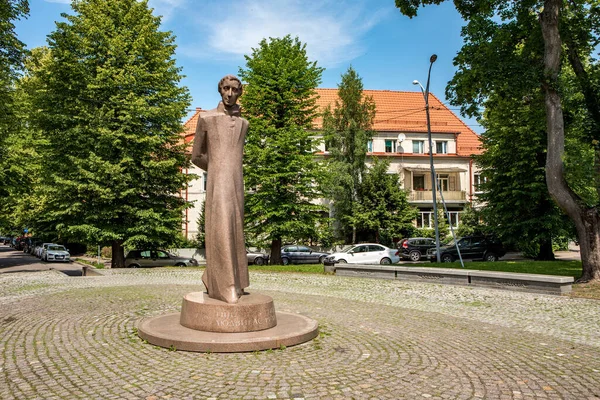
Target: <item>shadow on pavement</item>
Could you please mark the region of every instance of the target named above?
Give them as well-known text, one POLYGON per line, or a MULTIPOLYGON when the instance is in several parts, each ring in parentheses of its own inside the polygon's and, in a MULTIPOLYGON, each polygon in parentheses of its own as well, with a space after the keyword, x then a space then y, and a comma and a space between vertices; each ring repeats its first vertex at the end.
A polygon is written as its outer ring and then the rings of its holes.
POLYGON ((78 264, 54 262, 46 262, 38 259, 34 256, 14 249, 6 245, 0 245, 0 273, 29 272, 52 270, 51 269, 57 270, 69 276, 82 276, 82 269, 78 264))

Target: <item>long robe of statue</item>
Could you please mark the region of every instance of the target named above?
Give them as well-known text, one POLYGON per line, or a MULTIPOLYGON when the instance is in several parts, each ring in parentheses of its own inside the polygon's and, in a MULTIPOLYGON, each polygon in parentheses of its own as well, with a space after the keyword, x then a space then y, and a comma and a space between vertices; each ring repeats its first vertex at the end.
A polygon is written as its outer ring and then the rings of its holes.
POLYGON ((209 297, 231 303, 236 303, 249 285, 249 277, 244 235, 244 187, 242 166, 243 148, 248 125, 248 121, 240 117, 239 106, 227 107, 221 102, 217 108, 202 114, 197 125, 192 158, 194 164, 207 171, 208 178, 206 191, 205 218, 206 267, 202 280, 207 289, 209 297))

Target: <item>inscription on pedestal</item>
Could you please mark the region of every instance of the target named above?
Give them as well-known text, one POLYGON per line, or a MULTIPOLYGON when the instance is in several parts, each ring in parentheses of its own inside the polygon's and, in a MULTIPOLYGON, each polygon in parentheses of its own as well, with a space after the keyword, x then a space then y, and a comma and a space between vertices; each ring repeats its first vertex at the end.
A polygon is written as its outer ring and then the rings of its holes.
POLYGON ((250 294, 242 296, 237 304, 231 304, 210 298, 204 293, 197 292, 186 295, 183 300, 180 322, 183 326, 196 330, 211 332, 228 332, 233 333, 259 331, 271 328, 277 325, 276 315, 272 299, 268 296, 257 294, 250 294))

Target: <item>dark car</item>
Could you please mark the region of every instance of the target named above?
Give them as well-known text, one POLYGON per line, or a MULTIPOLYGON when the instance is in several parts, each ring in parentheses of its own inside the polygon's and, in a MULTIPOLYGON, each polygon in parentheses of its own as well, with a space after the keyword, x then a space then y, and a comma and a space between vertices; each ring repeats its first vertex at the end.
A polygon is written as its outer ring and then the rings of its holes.
POLYGON ((400 256, 404 259, 408 259, 412 261, 418 261, 427 257, 427 251, 432 248, 436 248, 436 244, 434 239, 417 237, 418 238, 410 238, 401 240, 399 243, 400 256))
POLYGON ((182 257, 171 254, 163 250, 130 250, 125 259, 125 267, 130 268, 149 267, 172 266, 178 266, 182 267, 189 266, 197 266, 198 262, 195 259, 187 257, 182 257))
POLYGON ((247 251, 247 259, 249 266, 250 264, 259 265, 263 265, 268 264, 269 256, 268 254, 260 252, 255 252, 248 250, 247 251))
MULTIPOLYGON (((469 236, 456 239, 460 250, 460 254, 463 259, 480 259, 484 261, 496 261, 507 253, 501 243, 496 239, 492 237, 476 236, 469 236)), ((453 262, 459 258, 454 240, 440 248, 440 260, 443 262, 453 262)), ((436 252, 436 248, 428 250, 428 259, 433 262, 437 261, 436 252)))
POLYGON ((308 264, 316 264, 318 263, 323 264, 324 260, 330 253, 319 252, 312 249, 306 246, 298 245, 286 245, 281 250, 282 265, 307 263, 308 264))

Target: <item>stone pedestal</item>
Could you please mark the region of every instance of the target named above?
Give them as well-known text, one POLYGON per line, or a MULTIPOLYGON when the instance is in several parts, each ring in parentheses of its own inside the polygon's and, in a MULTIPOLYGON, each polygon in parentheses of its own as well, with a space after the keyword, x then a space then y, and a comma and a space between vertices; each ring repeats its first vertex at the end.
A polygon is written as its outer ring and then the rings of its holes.
POLYGON ((273 301, 269 296, 258 294, 249 294, 242 296, 236 305, 209 298, 206 293, 194 292, 184 296, 181 313, 174 313, 142 320, 138 326, 138 335, 153 345, 180 350, 202 352, 246 352, 291 346, 309 341, 318 335, 318 325, 316 321, 301 315, 281 312, 275 312, 273 301))
POLYGON ((237 303, 231 304, 210 298, 206 292, 193 292, 184 296, 181 313, 180 324, 185 327, 196 330, 227 333, 259 331, 271 328, 277 325, 276 315, 272 297, 260 294, 248 294, 241 297, 237 303))

